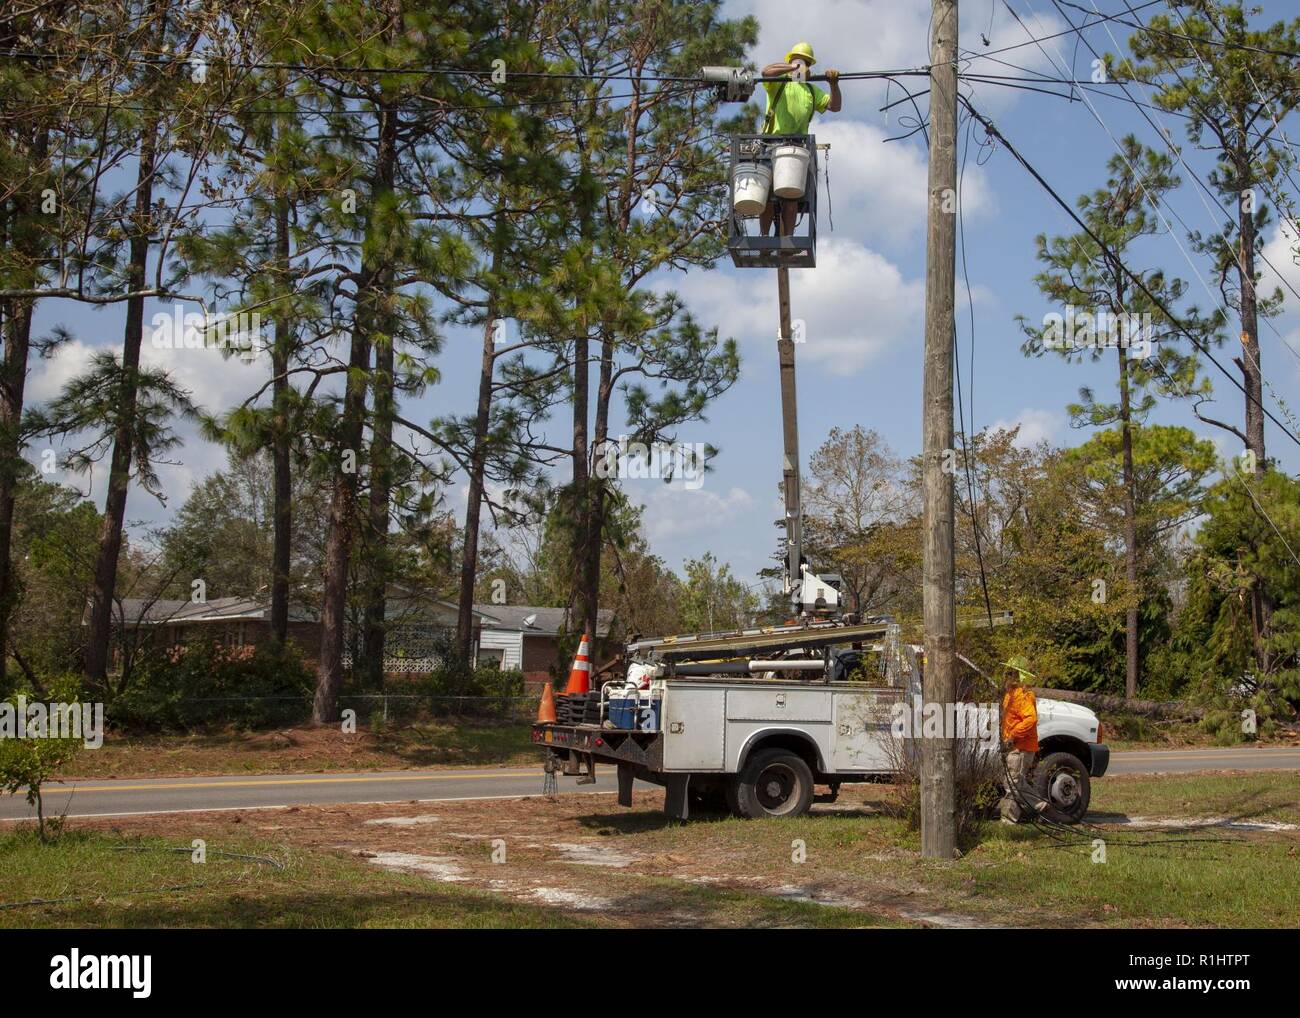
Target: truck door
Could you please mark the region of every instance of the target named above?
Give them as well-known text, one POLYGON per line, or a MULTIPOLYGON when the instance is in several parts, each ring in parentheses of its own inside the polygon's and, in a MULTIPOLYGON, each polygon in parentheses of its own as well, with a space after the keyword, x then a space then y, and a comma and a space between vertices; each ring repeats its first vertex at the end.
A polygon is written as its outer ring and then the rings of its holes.
POLYGON ((724 767, 725 691, 721 689, 693 688, 669 683, 665 691, 661 729, 663 733, 663 766, 666 771, 701 771, 720 770, 724 767))
POLYGON ((832 746, 831 767, 837 771, 856 771, 883 772, 893 770, 895 766, 892 744, 891 726, 893 705, 899 698, 900 690, 869 690, 861 692, 836 692, 833 697, 832 746))

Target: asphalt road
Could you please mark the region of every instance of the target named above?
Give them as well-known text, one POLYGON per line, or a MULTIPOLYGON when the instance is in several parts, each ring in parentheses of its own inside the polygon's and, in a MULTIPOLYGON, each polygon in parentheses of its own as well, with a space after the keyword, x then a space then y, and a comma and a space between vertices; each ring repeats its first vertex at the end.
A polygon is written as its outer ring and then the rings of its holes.
MULTIPOLYGON (((508 798, 540 794, 543 778, 539 764, 536 768, 493 768, 318 774, 140 779, 93 779, 77 783, 51 783, 45 786, 46 814, 83 817, 257 809, 301 805, 508 798)), ((1300 748, 1203 749, 1113 753, 1108 774, 1179 773, 1209 770, 1300 770, 1300 748)), ((614 769, 606 766, 596 785, 577 785, 574 778, 558 777, 560 794, 606 793, 615 791, 614 769)), ((34 810, 19 796, 0 796, 0 821, 34 817, 34 810)))

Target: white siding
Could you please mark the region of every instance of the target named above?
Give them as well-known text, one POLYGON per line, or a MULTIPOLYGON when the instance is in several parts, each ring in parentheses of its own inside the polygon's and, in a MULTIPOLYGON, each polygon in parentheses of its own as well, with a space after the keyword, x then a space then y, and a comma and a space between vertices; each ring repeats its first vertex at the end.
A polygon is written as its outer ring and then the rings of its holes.
POLYGON ((500 649, 502 653, 502 669, 522 669, 523 633, 518 631, 483 628, 480 632, 479 647, 486 649, 500 649))

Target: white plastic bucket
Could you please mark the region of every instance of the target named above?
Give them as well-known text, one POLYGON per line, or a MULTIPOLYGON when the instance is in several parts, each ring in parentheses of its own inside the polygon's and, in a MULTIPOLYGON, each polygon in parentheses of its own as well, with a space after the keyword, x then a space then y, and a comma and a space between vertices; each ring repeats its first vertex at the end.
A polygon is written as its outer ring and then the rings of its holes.
POLYGON ((773 166, 773 189, 777 196, 786 199, 799 199, 805 194, 807 173, 811 154, 803 145, 781 145, 772 150, 773 166))
POLYGON ((758 217, 766 208, 773 175, 771 168, 762 164, 750 162, 743 162, 736 165, 733 181, 733 208, 738 215, 747 218, 758 217))

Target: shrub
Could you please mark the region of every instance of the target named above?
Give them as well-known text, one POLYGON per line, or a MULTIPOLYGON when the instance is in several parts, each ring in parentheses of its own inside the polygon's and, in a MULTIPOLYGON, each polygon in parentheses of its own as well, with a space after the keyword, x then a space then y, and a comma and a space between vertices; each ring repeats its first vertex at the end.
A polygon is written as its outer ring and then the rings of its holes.
POLYGON ((152 729, 187 728, 209 724, 229 724, 251 728, 299 722, 309 714, 314 678, 293 646, 225 647, 215 643, 188 645, 176 653, 142 666, 129 689, 115 699, 109 707, 115 723, 152 729))
POLYGON ((508 714, 514 706, 511 698, 523 696, 524 682, 523 673, 515 669, 503 669, 493 666, 480 666, 474 669, 450 666, 432 671, 413 685, 418 694, 430 697, 430 707, 435 714, 467 713, 488 716, 503 716, 508 714))
MULTIPOLYGON (((1000 798, 1004 772, 1001 758, 997 752, 990 753, 978 739, 956 739, 955 744, 955 774, 956 835, 958 845, 964 848, 976 842, 984 821, 993 814, 1000 798)), ((921 740, 890 739, 887 743, 898 796, 893 812, 913 830, 919 830, 921 825, 920 761, 921 740)))
MULTIPOLYGON (((14 738, 0 733, 0 791, 10 795, 25 790, 26 801, 37 809, 39 838, 47 841, 47 823, 43 808, 42 785, 53 773, 73 759, 84 746, 84 738, 54 737, 53 731, 29 732, 26 714, 19 714, 16 697, 4 701, 14 713, 15 726, 24 726, 21 732, 15 727, 14 738)), ((79 699, 75 680, 69 679, 51 683, 50 702, 75 704, 79 699)))

